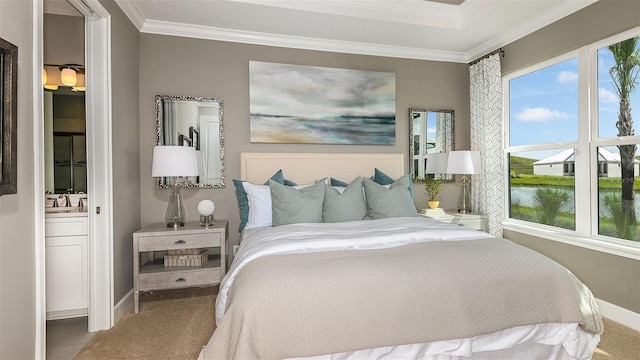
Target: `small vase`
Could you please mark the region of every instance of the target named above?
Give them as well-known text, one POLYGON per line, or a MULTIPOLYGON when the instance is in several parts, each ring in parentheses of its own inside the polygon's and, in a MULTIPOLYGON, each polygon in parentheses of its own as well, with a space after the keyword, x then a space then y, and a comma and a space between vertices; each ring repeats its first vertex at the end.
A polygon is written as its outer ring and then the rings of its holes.
POLYGON ((432 209, 438 208, 439 204, 439 201, 437 200, 428 200, 427 203, 428 207, 432 209))

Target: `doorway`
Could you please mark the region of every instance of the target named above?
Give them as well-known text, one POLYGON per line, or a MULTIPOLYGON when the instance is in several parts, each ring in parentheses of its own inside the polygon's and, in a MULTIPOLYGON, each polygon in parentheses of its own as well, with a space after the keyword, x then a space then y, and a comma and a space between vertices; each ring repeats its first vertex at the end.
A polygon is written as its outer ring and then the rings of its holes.
MULTIPOLYGON (((111 116, 111 86, 110 15, 98 0, 67 0, 84 15, 85 43, 86 54, 85 58, 87 83, 86 88, 86 160, 91 166, 87 167, 87 191, 94 194, 87 210, 88 228, 88 259, 87 270, 89 282, 88 287, 88 330, 92 332, 110 328, 113 324, 113 257, 112 252, 113 242, 112 227, 111 116)), ((43 209, 38 214, 36 233, 36 316, 38 320, 36 324, 36 358, 45 358, 46 350, 46 269, 44 197, 36 196, 36 207, 43 209)), ((44 68, 43 55, 43 34, 44 0, 34 0, 34 22, 41 31, 34 31, 34 69, 44 68)), ((34 135, 41 140, 36 142, 34 174, 36 181, 36 189, 40 188, 44 196, 44 122, 40 121, 34 125, 34 135)), ((33 87, 41 90, 35 92, 34 107, 41 120, 44 116, 43 105, 42 76, 33 87)))

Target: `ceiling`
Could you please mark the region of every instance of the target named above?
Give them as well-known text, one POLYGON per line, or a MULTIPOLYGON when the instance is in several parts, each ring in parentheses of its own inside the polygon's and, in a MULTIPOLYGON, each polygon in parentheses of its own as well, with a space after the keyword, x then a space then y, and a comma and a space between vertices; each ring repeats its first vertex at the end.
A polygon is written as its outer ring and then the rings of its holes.
POLYGON ((141 32, 265 45, 347 53, 457 62, 469 62, 585 7, 598 0, 330 0, 114 0, 141 32))

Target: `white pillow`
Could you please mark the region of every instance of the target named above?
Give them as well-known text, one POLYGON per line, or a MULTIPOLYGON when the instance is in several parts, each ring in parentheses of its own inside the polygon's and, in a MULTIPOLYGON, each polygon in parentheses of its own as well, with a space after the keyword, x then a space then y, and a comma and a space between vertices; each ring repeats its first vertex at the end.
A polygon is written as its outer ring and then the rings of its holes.
MULTIPOLYGON (((272 202, 270 188, 268 185, 258 185, 247 182, 243 182, 242 185, 246 192, 249 207, 248 220, 245 228, 268 227, 272 227, 272 202)), ((300 189, 313 185, 314 184, 295 185, 293 188, 300 189)))
POLYGON ((257 185, 247 182, 243 182, 242 185, 246 191, 249 206, 248 221, 244 229, 260 227, 272 227, 272 209, 270 187, 267 185, 257 185))

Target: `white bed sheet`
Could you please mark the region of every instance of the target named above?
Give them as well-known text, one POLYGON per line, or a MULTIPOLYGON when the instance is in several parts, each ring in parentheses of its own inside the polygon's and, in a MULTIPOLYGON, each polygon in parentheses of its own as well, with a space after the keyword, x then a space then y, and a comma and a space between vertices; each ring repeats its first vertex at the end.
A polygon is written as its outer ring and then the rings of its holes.
MULTIPOLYGON (((425 217, 377 219, 328 224, 295 224, 272 228, 268 227, 248 229, 243 232, 241 245, 231 267, 221 283, 219 294, 216 301, 216 323, 220 323, 225 312, 228 292, 238 271, 251 261, 262 256, 279 254, 326 251, 375 249, 395 247, 417 242, 471 240, 492 237, 492 235, 453 224, 445 223, 425 217)), ((534 358, 563 359, 589 359, 601 337, 582 330, 576 322, 567 324, 539 324, 515 327, 494 333, 468 338, 417 344, 410 344, 392 347, 383 347, 338 354, 330 354, 308 358, 313 360, 336 359, 459 359, 471 356, 475 359, 483 358, 483 353, 504 352, 504 358, 510 358, 511 354, 531 353, 534 358)))

